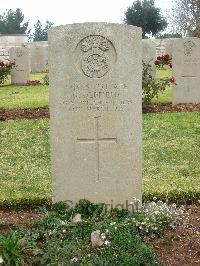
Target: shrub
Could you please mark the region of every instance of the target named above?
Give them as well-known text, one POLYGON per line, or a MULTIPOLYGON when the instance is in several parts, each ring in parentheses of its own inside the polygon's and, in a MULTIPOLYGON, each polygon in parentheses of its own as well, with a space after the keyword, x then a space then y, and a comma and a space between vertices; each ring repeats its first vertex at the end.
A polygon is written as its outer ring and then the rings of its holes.
POLYGON ((43 84, 45 85, 49 85, 49 75, 47 73, 43 78, 43 84))
POLYGON ((165 91, 166 87, 173 83, 175 84, 176 81, 174 77, 169 78, 169 77, 164 78, 160 79, 153 78, 152 73, 152 68, 150 64, 149 63, 147 64, 143 62, 143 66, 142 85, 142 100, 143 104, 150 104, 153 98, 158 98, 159 93, 163 93, 165 91))
POLYGON ((6 265, 14 265, 19 266, 17 265, 22 265, 23 261, 23 257, 20 248, 20 242, 18 238, 15 234, 16 233, 12 233, 5 236, 0 236, 0 248, 1 260, 6 262, 6 265))
POLYGON ((8 75, 9 75, 11 70, 15 65, 15 61, 3 62, 5 61, 0 61, 0 84, 4 84, 7 79, 8 79, 8 75))

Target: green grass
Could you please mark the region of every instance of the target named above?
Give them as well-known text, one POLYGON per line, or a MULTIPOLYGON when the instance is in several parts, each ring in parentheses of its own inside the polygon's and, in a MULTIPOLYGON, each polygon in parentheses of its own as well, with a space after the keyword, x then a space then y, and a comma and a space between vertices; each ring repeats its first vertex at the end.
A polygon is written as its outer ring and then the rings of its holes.
POLYGON ((1 152, 0 157, 0 185, 1 189, 0 198, 0 203, 7 202, 25 202, 27 201, 32 202, 45 200, 51 196, 50 183, 50 167, 49 134, 49 125, 48 120, 10 121, 0 123, 0 148, 1 152))
POLYGON ((151 198, 154 196, 164 199, 164 198, 181 199, 186 201, 200 197, 200 113, 167 113, 163 114, 145 114, 144 119, 143 151, 144 156, 143 167, 144 171, 143 175, 144 179, 144 198, 151 198))
MULTIPOLYGON (((48 107, 49 97, 48 90, 48 86, 44 85, 34 86, 17 86, 9 85, 9 81, 5 86, 1 86, 0 89, 0 108, 20 108, 18 109, 27 108, 28 108, 48 107)), ((42 82, 42 79, 45 75, 45 73, 38 73, 34 74, 31 74, 31 80, 41 80, 42 82)))
MULTIPOLYGON (((200 113, 167 113, 163 114, 144 114, 143 142, 144 158, 143 166, 144 188, 144 199, 151 199, 155 196, 161 199, 170 198, 174 200, 183 201, 197 200, 200 195, 200 113)), ((49 127, 49 120, 24 120, 22 121, 12 121, 0 122, 0 185, 1 189, 0 198, 0 204, 12 203, 13 204, 26 202, 35 203, 51 199, 50 164, 49 127)))
MULTIPOLYGON (((25 108, 29 108, 48 107, 49 103, 49 95, 48 86, 40 85, 42 86, 18 86, 8 85, 10 84, 10 80, 9 79, 5 86, 1 86, 0 89, 0 108, 18 108, 20 109, 25 108)), ((158 99, 153 100, 153 102, 157 103, 161 103, 170 102, 172 97, 171 92, 172 91, 171 87, 168 87, 164 93, 159 95, 158 99)), ((157 70, 156 77, 159 78, 172 76, 171 70, 157 70)), ((31 74, 30 77, 31 80, 41 80, 42 82, 42 78, 47 74, 45 73, 37 73, 35 74, 31 74)))
MULTIPOLYGON (((156 103, 162 103, 171 102, 172 100, 172 86, 168 86, 164 92, 165 93, 160 93, 158 97, 158 99, 155 99, 151 102, 156 103)), ((172 71, 171 69, 167 69, 165 70, 157 70, 156 73, 156 78, 172 77, 172 71)))

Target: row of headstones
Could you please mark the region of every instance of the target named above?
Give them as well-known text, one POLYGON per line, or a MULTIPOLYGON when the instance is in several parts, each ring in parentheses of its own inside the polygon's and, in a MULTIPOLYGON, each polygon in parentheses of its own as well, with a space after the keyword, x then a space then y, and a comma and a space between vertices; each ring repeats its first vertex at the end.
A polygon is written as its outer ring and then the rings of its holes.
POLYGON ((4 61, 8 61, 8 60, 12 61, 15 60, 16 64, 15 68, 12 69, 11 74, 11 83, 14 84, 26 84, 27 80, 29 80, 29 78, 30 72, 34 73, 47 71, 48 65, 48 47, 47 42, 44 42, 44 44, 39 43, 20 45, 22 46, 8 47, 2 47, 0 50, 0 60, 4 61))
MULTIPOLYGON (((173 68, 172 74, 176 80, 176 84, 173 85, 172 92, 172 104, 185 103, 200 103, 200 42, 200 38, 183 38, 181 39, 170 39, 165 42, 165 53, 169 54, 172 59, 172 64, 173 68)), ((145 43, 145 47, 143 44, 143 60, 147 63, 152 59, 151 63, 154 74, 155 70, 154 60, 156 52, 156 45, 154 41, 148 40, 143 40, 143 43, 145 43)))
MULTIPOLYGON (((200 102, 200 90, 199 86, 200 76, 200 39, 196 38, 185 38, 181 39, 173 39, 166 41, 165 50, 172 57, 173 75, 176 79, 176 85, 173 85, 172 96, 172 100, 173 104, 182 103, 196 103, 200 102)), ((29 78, 30 72, 41 72, 46 70, 48 59, 48 46, 46 41, 43 45, 37 43, 33 45, 29 46, 14 47, 10 48, 9 56, 10 60, 16 60, 16 67, 11 72, 11 80, 12 84, 25 84, 29 78)), ((154 62, 156 55, 156 42, 148 39, 149 40, 142 40, 142 55, 144 63, 150 63, 152 70, 152 76, 155 77, 156 69, 154 62)))

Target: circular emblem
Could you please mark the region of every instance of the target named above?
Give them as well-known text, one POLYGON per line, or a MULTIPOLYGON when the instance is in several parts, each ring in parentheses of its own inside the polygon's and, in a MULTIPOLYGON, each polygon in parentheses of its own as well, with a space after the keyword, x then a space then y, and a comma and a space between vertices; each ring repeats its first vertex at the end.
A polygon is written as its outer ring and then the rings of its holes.
POLYGON ((116 59, 116 55, 115 50, 111 42, 104 37, 102 36, 96 35, 92 35, 87 37, 86 37, 80 41, 81 42, 77 45, 76 54, 75 52, 77 68, 78 67, 80 69, 83 74, 90 78, 100 78, 104 76, 109 72, 112 67, 112 66, 116 59))
POLYGON ((82 70, 85 75, 92 78, 99 78, 104 76, 109 70, 109 65, 107 56, 102 53, 99 51, 93 51, 83 56, 82 63, 82 70))

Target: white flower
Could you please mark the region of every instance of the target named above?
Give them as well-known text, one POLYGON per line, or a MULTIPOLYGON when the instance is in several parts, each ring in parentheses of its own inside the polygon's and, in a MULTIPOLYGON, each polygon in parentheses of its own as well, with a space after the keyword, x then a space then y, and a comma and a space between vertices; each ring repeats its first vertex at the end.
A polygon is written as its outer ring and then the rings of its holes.
POLYGON ((110 225, 115 225, 116 223, 117 222, 114 222, 110 223, 110 225))
POLYGON ((2 256, 0 256, 0 263, 1 265, 4 261, 2 256))
POLYGON ((106 229, 106 233, 109 233, 109 231, 110 230, 106 229))
POLYGON ((105 233, 103 233, 102 232, 101 237, 102 240, 106 239, 106 237, 105 233))
POLYGON ((110 245, 110 242, 106 240, 104 243, 106 245, 110 245))

